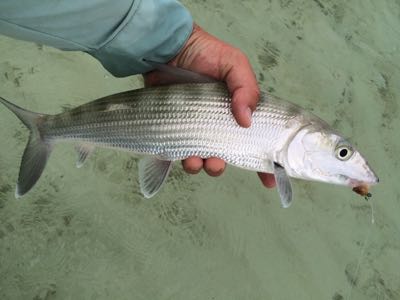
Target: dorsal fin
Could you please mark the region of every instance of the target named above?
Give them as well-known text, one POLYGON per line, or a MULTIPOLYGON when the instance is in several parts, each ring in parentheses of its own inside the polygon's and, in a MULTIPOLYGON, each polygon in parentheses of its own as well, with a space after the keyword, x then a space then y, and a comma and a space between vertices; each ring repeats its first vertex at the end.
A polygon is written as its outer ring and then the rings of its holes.
POLYGON ((161 71, 157 78, 160 83, 163 84, 163 82, 168 83, 208 83, 219 82, 215 79, 206 75, 200 74, 189 70, 176 67, 145 59, 144 61, 148 63, 153 66, 156 70, 161 71))

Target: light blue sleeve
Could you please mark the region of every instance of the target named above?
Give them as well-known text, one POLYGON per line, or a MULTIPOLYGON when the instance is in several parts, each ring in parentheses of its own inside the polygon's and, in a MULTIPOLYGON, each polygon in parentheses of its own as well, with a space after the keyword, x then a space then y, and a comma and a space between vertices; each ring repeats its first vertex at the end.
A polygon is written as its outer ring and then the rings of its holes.
POLYGON ((0 0, 0 33, 15 38, 52 46, 63 50, 84 51, 98 59, 109 72, 118 77, 144 73, 153 68, 142 60, 144 59, 165 63, 173 58, 182 48, 192 31, 193 22, 190 13, 178 1, 170 0, 39 0, 0 0))

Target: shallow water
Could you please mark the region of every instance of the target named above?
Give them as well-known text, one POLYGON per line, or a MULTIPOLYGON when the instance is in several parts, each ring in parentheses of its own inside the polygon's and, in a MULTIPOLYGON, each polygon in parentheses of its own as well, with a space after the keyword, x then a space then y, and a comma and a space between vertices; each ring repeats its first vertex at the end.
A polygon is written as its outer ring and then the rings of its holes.
MULTIPOLYGON (((210 32, 244 50, 248 55, 263 88, 312 110, 350 138, 366 156, 382 181, 373 191, 375 225, 371 223, 371 209, 369 204, 346 188, 294 180, 295 201, 290 209, 281 209, 276 191, 263 189, 255 174, 230 167, 221 178, 213 179, 203 174, 195 176, 185 175, 178 163, 162 192, 149 202, 140 195, 137 180, 137 160, 126 153, 99 149, 81 170, 75 168, 75 153, 71 145, 57 146, 42 177, 33 190, 21 200, 13 199, 20 158, 29 133, 20 122, 4 108, 0 108, 0 299, 323 299, 400 299, 400 191, 399 182, 400 124, 398 100, 400 96, 400 2, 393 0, 380 1, 364 0, 198 1, 182 1, 190 8, 197 22, 210 32)), ((141 86, 143 82, 137 77, 114 79, 95 60, 85 54, 63 52, 50 48, 0 37, 0 95, 34 111, 55 113, 105 95, 141 86)))

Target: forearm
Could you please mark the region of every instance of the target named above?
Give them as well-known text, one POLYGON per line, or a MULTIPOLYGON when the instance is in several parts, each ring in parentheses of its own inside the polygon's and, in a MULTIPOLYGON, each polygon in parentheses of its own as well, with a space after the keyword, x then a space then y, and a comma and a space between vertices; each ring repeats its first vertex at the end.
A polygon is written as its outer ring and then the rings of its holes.
POLYGON ((60 1, 44 0, 39 1, 33 0, 16 1, 12 0, 2 0, 0 4, 0 33, 15 38, 39 43, 55 47, 63 50, 84 51, 98 59, 109 72, 118 77, 147 72, 152 68, 142 60, 143 58, 160 62, 167 62, 176 55, 185 43, 192 30, 192 19, 189 12, 178 2, 173 0, 119 0, 115 1, 103 0, 88 0, 84 1, 72 0, 64 0, 60 1))

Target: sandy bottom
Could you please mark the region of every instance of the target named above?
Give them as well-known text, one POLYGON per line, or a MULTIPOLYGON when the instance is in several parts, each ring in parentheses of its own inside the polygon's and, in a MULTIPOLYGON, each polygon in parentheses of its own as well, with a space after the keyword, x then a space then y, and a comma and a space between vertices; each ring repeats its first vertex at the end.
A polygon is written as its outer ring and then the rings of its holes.
MULTIPOLYGON (((21 123, 4 108, 0 108, 0 299, 202 299, 305 299, 381 299, 400 299, 400 186, 399 182, 400 124, 399 111, 400 81, 400 4, 396 0, 378 1, 353 0, 205 1, 186 0, 185 4, 191 9, 197 22, 210 32, 244 50, 250 58, 263 89, 300 104, 325 119, 351 139, 366 156, 380 177, 381 183, 372 190, 375 224, 371 224, 371 205, 347 189, 326 184, 294 181, 295 203, 290 209, 281 209, 276 191, 263 189, 255 174, 230 167, 221 178, 213 179, 204 175, 188 176, 177 165, 162 192, 149 202, 139 194, 137 178, 137 160, 126 153, 98 150, 82 169, 75 169, 75 153, 71 145, 60 145, 56 148, 42 177, 34 190, 21 200, 14 200, 14 189, 21 156, 29 133, 21 123)), ((140 78, 114 79, 94 59, 82 53, 70 53, 0 37, 0 95, 34 111, 55 113, 105 95, 141 86, 140 78)))

